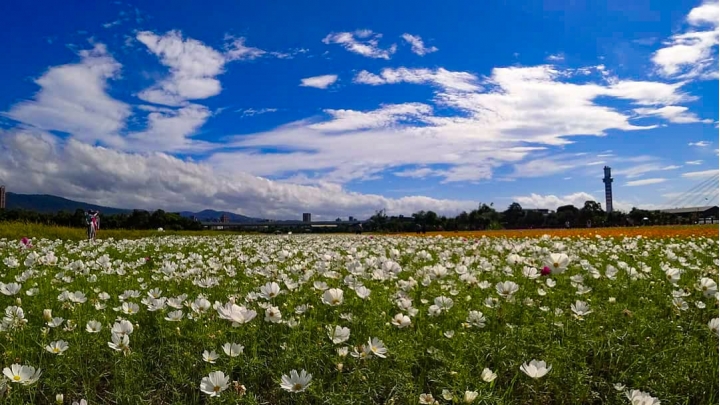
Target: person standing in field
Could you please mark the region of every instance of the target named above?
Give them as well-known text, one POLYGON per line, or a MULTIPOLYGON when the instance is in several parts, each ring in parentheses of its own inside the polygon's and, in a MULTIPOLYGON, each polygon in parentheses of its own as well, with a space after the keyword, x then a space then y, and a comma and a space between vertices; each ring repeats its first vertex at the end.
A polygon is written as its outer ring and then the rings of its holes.
POLYGON ((99 212, 90 210, 87 210, 85 217, 87 227, 87 231, 88 239, 94 241, 95 239, 96 233, 99 228, 99 212))

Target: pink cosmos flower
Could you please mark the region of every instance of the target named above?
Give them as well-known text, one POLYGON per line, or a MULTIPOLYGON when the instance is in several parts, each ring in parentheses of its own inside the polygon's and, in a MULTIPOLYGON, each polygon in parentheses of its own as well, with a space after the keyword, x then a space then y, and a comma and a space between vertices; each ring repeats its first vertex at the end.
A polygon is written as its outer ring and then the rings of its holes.
POLYGON ((545 266, 541 271, 541 275, 545 276, 550 274, 551 273, 551 269, 547 266, 545 266))
POLYGON ((24 236, 21 240, 21 243, 27 248, 32 248, 32 244, 29 238, 25 237, 24 236))

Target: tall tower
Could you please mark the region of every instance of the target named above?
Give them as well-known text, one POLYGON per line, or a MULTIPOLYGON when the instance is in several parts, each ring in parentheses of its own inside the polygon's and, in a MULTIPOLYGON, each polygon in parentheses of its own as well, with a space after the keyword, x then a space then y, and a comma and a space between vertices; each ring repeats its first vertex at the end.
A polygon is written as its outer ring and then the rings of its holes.
POLYGON ((605 186, 606 211, 609 215, 613 210, 612 185, 613 179, 611 176, 611 168, 605 165, 604 170, 604 175, 603 182, 605 186))
POLYGON ((6 190, 4 185, 0 185, 0 209, 5 209, 6 207, 6 190))

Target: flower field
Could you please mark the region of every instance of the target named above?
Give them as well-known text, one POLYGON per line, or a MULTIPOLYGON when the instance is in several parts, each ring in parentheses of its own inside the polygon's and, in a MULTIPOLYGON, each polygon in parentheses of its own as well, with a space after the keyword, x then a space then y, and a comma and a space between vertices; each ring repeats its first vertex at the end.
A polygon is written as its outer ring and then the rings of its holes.
POLYGON ((661 238, 650 235, 608 238, 596 233, 587 238, 528 235, 524 237, 410 237, 281 235, 277 236, 156 236, 136 239, 85 241, 0 239, 0 309, 5 309, 0 328, 1 403, 10 404, 238 404, 659 404, 718 404, 718 246, 716 233, 661 238))

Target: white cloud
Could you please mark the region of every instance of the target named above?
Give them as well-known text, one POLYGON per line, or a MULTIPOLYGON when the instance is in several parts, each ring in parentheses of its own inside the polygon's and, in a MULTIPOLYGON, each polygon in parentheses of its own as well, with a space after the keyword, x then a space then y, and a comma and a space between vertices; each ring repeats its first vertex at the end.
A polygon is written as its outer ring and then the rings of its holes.
POLYGON ((699 171, 691 172, 687 172, 682 174, 682 177, 687 178, 700 178, 704 177, 717 176, 718 172, 717 168, 712 170, 699 171))
POLYGON ((118 142, 117 134, 124 128, 125 122, 131 111, 128 105, 107 95, 108 80, 118 77, 121 66, 107 51, 103 44, 95 44, 93 49, 78 52, 81 59, 79 63, 62 65, 51 68, 35 81, 41 88, 32 100, 23 101, 13 106, 5 115, 13 119, 43 130, 54 130, 66 132, 88 142, 102 141, 107 144, 114 144, 118 142))
POLYGON ((127 136, 125 150, 175 152, 208 150, 218 146, 210 143, 196 141, 189 139, 206 121, 212 115, 206 107, 196 104, 189 104, 178 109, 166 109, 150 112, 147 117, 147 126, 145 130, 132 133, 127 136))
POLYGON ((537 208, 555 210, 561 206, 568 205, 572 205, 579 208, 584 206, 585 201, 599 201, 593 196, 585 192, 577 192, 563 196, 549 195, 543 195, 532 193, 528 196, 516 196, 512 197, 513 201, 517 202, 524 208, 537 208))
POLYGON ((674 170, 681 168, 683 166, 675 165, 666 165, 664 166, 658 163, 647 163, 619 169, 614 170, 614 174, 624 176, 628 178, 628 179, 640 177, 646 173, 661 171, 674 170))
POLYGON ((11 130, 0 135, 0 147, 6 159, 0 159, 0 178, 4 179, 9 189, 21 193, 43 192, 104 205, 133 208, 177 210, 198 210, 208 208, 231 211, 256 216, 275 218, 298 218, 301 212, 310 212, 332 218, 351 215, 365 219, 380 209, 387 209, 389 214, 410 214, 419 210, 432 210, 442 214, 455 215, 463 210, 470 210, 477 206, 477 202, 435 199, 421 196, 413 196, 393 199, 377 195, 350 192, 339 186, 325 183, 314 186, 307 186, 277 182, 240 172, 231 173, 213 168, 210 164, 184 161, 163 153, 131 154, 85 144, 71 139, 63 143, 53 136, 42 132, 23 130, 11 130))
POLYGON ((339 76, 330 74, 328 75, 324 75, 306 78, 301 79, 301 83, 300 86, 305 87, 312 87, 320 89, 325 89, 336 82, 339 76))
POLYGON ((645 179, 630 181, 625 183, 625 186, 632 187, 649 185, 661 183, 667 181, 667 179, 665 178, 647 178, 649 179, 645 179))
POLYGON ((229 62, 237 60, 251 60, 265 55, 267 52, 257 48, 245 46, 245 37, 236 38, 231 36, 226 36, 225 52, 222 53, 192 38, 184 38, 179 31, 170 31, 161 36, 149 31, 142 31, 136 34, 136 39, 145 45, 151 53, 157 56, 162 64, 170 68, 170 75, 149 88, 139 93, 138 97, 149 102, 171 106, 181 106, 186 105, 188 100, 194 100, 205 99, 219 94, 222 89, 220 82, 216 77, 224 72, 224 66, 229 62))
MULTIPOLYGON (((561 196, 553 195, 544 195, 533 193, 529 195, 512 197, 513 201, 517 202, 524 208, 541 208, 555 210, 560 206, 571 205, 581 209, 586 201, 594 201, 600 203, 605 210, 605 197, 600 198, 586 192, 577 192, 561 196)), ((645 204, 637 202, 631 202, 620 200, 613 200, 613 209, 628 212, 634 207, 641 209, 657 209, 660 207, 655 204, 645 204)))
MULTIPOLYGON (((225 39, 231 41, 226 45, 225 58, 227 61, 242 60, 252 60, 261 57, 268 53, 261 49, 253 47, 249 47, 245 45, 246 38, 242 37, 236 38, 227 35, 225 39)), ((291 57, 291 54, 273 53, 274 56, 282 59, 291 57)))
POLYGON ((243 117, 247 116, 247 117, 251 116, 264 114, 269 113, 276 112, 279 110, 276 108, 262 108, 260 109, 249 108, 245 109, 238 110, 235 112, 241 112, 243 117))
POLYGON ((693 161, 686 161, 685 164, 690 165, 699 165, 703 163, 703 160, 695 160, 693 161))
POLYGON ((438 48, 434 46, 429 47, 425 47, 424 43, 420 36, 414 36, 408 33, 405 33, 401 36, 409 45, 410 43, 412 52, 420 56, 424 56, 424 55, 438 51, 438 48))
POLYGON ((688 146, 705 147, 706 147, 712 144, 708 141, 699 141, 695 142, 692 142, 688 143, 688 146))
POLYGON ((560 53, 556 54, 552 54, 547 57, 547 60, 552 62, 563 61, 565 60, 565 58, 564 54, 560 53))
MULTIPOLYGON (((601 96, 619 98, 640 105, 652 105, 692 98, 679 92, 679 85, 650 82, 614 81, 604 84, 588 82, 588 75, 577 70, 558 70, 550 66, 495 68, 490 76, 481 81, 472 73, 424 69, 385 69, 378 75, 363 71, 355 78, 355 82, 371 84, 413 83, 436 85, 434 104, 457 111, 455 116, 435 115, 435 108, 427 104, 413 103, 385 106, 369 111, 361 111, 342 109, 325 111, 332 117, 329 121, 306 120, 293 123, 267 132, 230 138, 228 146, 241 150, 219 153, 209 159, 231 171, 235 167, 258 175, 279 176, 300 172, 313 173, 312 178, 341 182, 371 177, 387 169, 404 166, 443 164, 450 167, 443 172, 444 181, 467 178, 474 180, 488 178, 484 171, 509 164, 518 164, 536 150, 572 143, 571 137, 586 135, 602 136, 611 128, 625 131, 649 129, 656 126, 637 126, 629 122, 631 116, 607 106, 596 104, 594 100, 601 96), (277 148, 285 152, 259 155, 259 148, 277 148), (580 74, 586 82, 581 84, 567 82, 580 74)), ((589 163, 587 159, 580 160, 575 157, 572 163, 551 155, 552 162, 529 162, 516 168, 515 176, 536 176, 540 169, 549 172, 558 172, 589 163)))
POLYGON ((398 122, 414 119, 421 119, 425 116, 432 113, 432 107, 421 103, 408 103, 404 104, 383 105, 379 109, 369 112, 362 112, 351 110, 325 110, 324 112, 332 116, 332 120, 310 125, 307 128, 323 131, 328 131, 335 132, 388 127, 398 122))
POLYGON ((383 49, 379 47, 379 40, 383 34, 377 34, 370 30, 358 30, 354 32, 346 32, 332 33, 327 36, 321 41, 326 44, 339 44, 349 51, 369 58, 384 59, 389 60, 397 49, 397 45, 393 44, 388 49, 383 49))
POLYGON ((421 167, 423 168, 410 169, 399 171, 394 172, 393 175, 400 177, 405 177, 422 179, 428 177, 437 175, 437 171, 426 167, 421 167))
MULTIPOLYGON (((697 116, 697 115, 688 111, 688 107, 680 106, 666 106, 659 108, 640 108, 633 110, 641 116, 658 116, 663 118, 670 122, 682 124, 683 123, 693 123, 702 121, 697 116)), ((703 122, 708 122, 712 123, 712 120, 703 120, 703 122)))
POLYGON ((190 38, 184 39, 179 31, 171 31, 162 36, 146 31, 142 31, 137 34, 136 38, 147 47, 150 52, 159 57, 162 64, 170 68, 170 76, 138 94, 139 98, 152 103, 173 106, 179 106, 187 104, 187 100, 205 99, 219 94, 222 90, 220 82, 215 78, 222 73, 227 60, 226 56, 201 42, 190 38))
POLYGON ((481 88, 476 84, 478 80, 473 74, 465 72, 454 72, 441 68, 435 70, 427 69, 410 69, 402 67, 397 69, 387 68, 383 69, 379 75, 374 74, 364 70, 358 73, 354 79, 354 82, 359 84, 378 85, 401 83, 426 84, 431 83, 449 91, 477 91, 481 88))
POLYGON ((653 55, 652 60, 658 68, 661 75, 668 77, 674 77, 684 79, 714 79, 718 78, 717 67, 717 57, 715 48, 718 43, 718 18, 719 14, 717 1, 707 1, 701 5, 692 9, 685 20, 692 27, 688 31, 674 35, 664 43, 665 47, 660 49, 653 55), (705 30, 696 30, 700 27, 705 27, 705 30))

